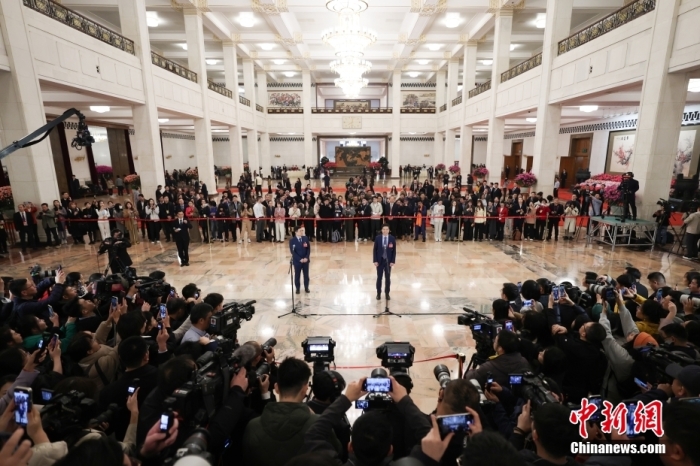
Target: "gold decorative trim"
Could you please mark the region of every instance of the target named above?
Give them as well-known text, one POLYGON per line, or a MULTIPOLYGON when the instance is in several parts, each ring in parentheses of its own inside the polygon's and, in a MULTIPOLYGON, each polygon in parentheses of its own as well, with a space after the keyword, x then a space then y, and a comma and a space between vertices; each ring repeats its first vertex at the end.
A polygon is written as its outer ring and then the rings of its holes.
POLYGON ((428 3, 428 0, 412 0, 411 5, 411 13, 419 13, 420 16, 431 16, 436 14, 444 12, 447 6, 447 0, 436 0, 435 3, 428 3))
POLYGON ((173 158, 172 157, 172 155, 168 155, 164 158, 169 159, 173 158))
POLYGON ((294 33, 294 37, 290 38, 285 38, 283 37, 279 34, 275 34, 275 41, 278 43, 283 44, 288 46, 292 46, 298 44, 302 42, 302 37, 301 33, 294 33))
POLYGON ((249 54, 250 58, 253 59, 257 59, 258 57, 258 52, 256 51, 250 51, 249 54))
POLYGON ((524 8, 525 4, 525 0, 521 0, 519 3, 515 4, 510 3, 506 5, 502 5, 503 0, 490 0, 490 5, 487 13, 492 13, 507 11, 519 10, 524 8))
POLYGON ((85 160, 86 157, 84 156, 78 156, 73 159, 77 162, 80 162, 84 160, 85 160))
POLYGON ((401 33, 403 34, 399 34, 399 38, 398 41, 400 44, 411 45, 416 45, 424 43, 426 41, 426 37, 425 34, 421 34, 420 38, 414 39, 409 39, 407 35, 408 34, 401 33))
POLYGON ((268 15, 270 16, 288 12, 287 4, 287 0, 275 0, 274 4, 262 3, 258 0, 252 0, 251 5, 252 8, 255 12, 268 15))

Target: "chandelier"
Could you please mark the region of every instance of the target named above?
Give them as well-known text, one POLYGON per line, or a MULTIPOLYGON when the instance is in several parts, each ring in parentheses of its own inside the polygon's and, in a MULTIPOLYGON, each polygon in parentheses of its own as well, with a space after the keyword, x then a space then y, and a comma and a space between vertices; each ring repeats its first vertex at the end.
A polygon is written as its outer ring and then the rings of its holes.
POLYGON ((361 0, 331 0, 326 5, 329 10, 338 13, 339 23, 333 28, 323 33, 322 38, 324 43, 334 48, 337 59, 330 63, 330 69, 340 76, 335 81, 336 86, 341 88, 346 96, 350 98, 356 98, 359 94, 360 89, 366 86, 369 81, 361 76, 371 70, 371 63, 363 59, 364 49, 376 42, 376 33, 360 26, 360 18, 359 13, 367 9, 367 3, 361 0))

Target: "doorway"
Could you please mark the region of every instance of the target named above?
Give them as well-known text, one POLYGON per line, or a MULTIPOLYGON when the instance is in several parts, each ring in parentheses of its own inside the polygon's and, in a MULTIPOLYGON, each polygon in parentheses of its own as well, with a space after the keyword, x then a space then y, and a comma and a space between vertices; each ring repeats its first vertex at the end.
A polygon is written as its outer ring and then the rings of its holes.
POLYGON ((505 174, 508 179, 511 179, 515 177, 522 165, 523 140, 513 141, 511 147, 511 156, 504 156, 504 161, 503 165, 505 174))
POLYGON ((590 153, 592 142, 592 134, 587 134, 585 135, 576 135, 572 136, 570 147, 570 152, 569 156, 573 159, 573 171, 568 173, 574 173, 574 174, 580 170, 588 171, 590 162, 590 153))

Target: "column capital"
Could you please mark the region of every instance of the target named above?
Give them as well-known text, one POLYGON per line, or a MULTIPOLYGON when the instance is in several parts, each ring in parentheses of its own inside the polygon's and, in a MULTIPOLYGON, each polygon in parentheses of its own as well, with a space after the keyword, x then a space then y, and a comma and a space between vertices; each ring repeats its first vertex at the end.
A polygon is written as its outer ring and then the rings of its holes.
POLYGON ((225 46, 235 46, 241 42, 241 39, 240 34, 236 33, 232 33, 230 37, 230 40, 226 40, 222 41, 222 45, 225 46))
POLYGON ((211 11, 208 6, 208 0, 171 0, 171 7, 176 10, 183 11, 183 14, 190 15, 200 15, 205 12, 209 12, 211 11))
POLYGON ((525 0, 490 0, 490 5, 488 11, 490 13, 501 14, 505 12, 505 16, 506 15, 512 16, 514 10, 524 9, 525 4, 525 0))

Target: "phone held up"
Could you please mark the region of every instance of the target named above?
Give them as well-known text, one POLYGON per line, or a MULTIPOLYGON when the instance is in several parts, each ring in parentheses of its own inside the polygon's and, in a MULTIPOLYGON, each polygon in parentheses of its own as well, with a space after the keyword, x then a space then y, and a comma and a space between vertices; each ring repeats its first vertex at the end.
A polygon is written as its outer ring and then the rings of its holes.
POLYGON ((32 389, 28 387, 16 387, 14 390, 15 414, 15 422, 18 426, 25 427, 27 426, 29 413, 32 408, 32 389))

